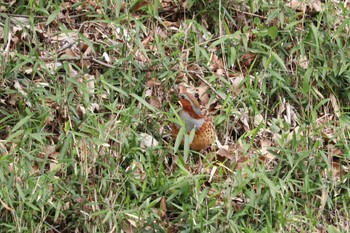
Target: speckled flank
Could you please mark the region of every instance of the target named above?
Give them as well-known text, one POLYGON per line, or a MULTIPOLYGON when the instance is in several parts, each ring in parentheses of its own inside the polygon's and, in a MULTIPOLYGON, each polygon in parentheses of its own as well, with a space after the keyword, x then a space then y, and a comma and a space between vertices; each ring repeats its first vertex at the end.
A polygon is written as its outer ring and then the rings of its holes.
MULTIPOLYGON (((197 151, 208 148, 214 141, 215 139, 215 129, 211 118, 210 117, 206 117, 203 124, 202 124, 200 128, 196 130, 194 139, 193 140, 190 146, 191 150, 197 150, 197 151)), ((173 128, 172 133, 173 137, 176 137, 179 131, 179 129, 177 125, 173 125, 173 128)), ((182 146, 184 142, 185 141, 182 141, 182 146)), ((190 133, 190 131, 187 132, 190 133)))
POLYGON ((201 128, 196 131, 194 139, 189 147, 193 150, 200 150, 208 148, 214 141, 215 137, 215 131, 213 123, 210 117, 207 117, 204 124, 203 124, 201 128))

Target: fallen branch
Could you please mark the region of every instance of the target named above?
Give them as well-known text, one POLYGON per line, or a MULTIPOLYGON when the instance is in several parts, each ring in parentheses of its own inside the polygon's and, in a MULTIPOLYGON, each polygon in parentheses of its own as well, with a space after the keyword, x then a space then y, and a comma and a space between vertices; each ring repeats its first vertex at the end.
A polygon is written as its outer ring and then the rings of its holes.
POLYGON ((99 64, 109 68, 115 68, 115 66, 109 64, 99 60, 91 56, 86 56, 82 57, 60 57, 56 59, 55 59, 52 57, 39 57, 44 61, 74 61, 85 60, 89 60, 91 61, 99 64))
POLYGON ((192 73, 194 73, 196 76, 197 77, 211 89, 220 99, 225 100, 225 98, 220 95, 215 89, 213 86, 200 76, 197 72, 189 71, 187 72, 192 73))

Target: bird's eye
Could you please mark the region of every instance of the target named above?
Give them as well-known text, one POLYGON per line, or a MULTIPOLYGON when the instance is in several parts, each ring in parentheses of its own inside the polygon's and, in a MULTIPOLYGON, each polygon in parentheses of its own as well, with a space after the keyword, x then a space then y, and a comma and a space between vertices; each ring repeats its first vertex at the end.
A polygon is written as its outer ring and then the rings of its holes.
POLYGON ((201 100, 198 93, 194 93, 196 94, 194 95, 196 99, 200 104, 201 102, 201 100))

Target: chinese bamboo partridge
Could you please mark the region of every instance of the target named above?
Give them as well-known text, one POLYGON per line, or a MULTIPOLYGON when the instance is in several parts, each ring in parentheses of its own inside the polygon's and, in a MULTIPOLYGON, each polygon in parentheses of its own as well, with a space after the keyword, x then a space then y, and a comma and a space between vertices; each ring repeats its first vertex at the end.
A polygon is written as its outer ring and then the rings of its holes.
MULTIPOLYGON (((216 135, 214 126, 212 118, 207 114, 202 114, 200 107, 200 105, 194 95, 186 90, 180 88, 180 92, 179 96, 182 107, 182 109, 179 114, 179 115, 185 124, 187 130, 189 135, 193 128, 195 128, 195 135, 193 140, 191 144, 190 143, 190 148, 197 151, 208 148, 214 141, 216 135)), ((178 134, 180 126, 174 124, 172 127, 172 135, 175 139, 178 134)), ((182 139, 182 145, 185 143, 182 139)))

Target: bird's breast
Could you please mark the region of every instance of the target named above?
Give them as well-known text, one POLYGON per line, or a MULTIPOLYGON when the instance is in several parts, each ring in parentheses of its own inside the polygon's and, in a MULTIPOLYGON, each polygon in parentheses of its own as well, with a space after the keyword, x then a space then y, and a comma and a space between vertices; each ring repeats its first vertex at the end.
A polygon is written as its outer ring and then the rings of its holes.
POLYGON ((191 131, 194 128, 196 128, 196 130, 200 129, 204 123, 205 122, 205 118, 197 119, 194 118, 189 115, 190 114, 182 110, 179 115, 184 122, 186 126, 187 131, 191 131))

